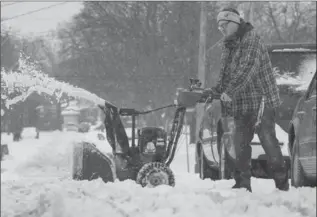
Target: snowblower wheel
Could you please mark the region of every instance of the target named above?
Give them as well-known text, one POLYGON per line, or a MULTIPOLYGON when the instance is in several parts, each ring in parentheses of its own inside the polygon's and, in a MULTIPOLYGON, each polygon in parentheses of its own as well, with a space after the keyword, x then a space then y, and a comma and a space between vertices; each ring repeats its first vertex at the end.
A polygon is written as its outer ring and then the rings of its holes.
POLYGON ((171 169, 163 163, 159 162, 151 162, 144 165, 143 166, 137 174, 136 183, 141 185, 143 187, 148 187, 153 188, 160 185, 168 185, 174 187, 175 185, 175 177, 171 169))

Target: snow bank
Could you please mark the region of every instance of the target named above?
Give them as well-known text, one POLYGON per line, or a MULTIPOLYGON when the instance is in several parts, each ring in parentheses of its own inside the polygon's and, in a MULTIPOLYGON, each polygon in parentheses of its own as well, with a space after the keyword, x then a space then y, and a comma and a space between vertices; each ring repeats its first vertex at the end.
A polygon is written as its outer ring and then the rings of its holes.
POLYGON ((300 78, 304 81, 303 84, 298 87, 297 88, 298 91, 307 90, 308 87, 313 77, 316 72, 316 55, 315 55, 303 61, 299 67, 299 74, 300 78))
MULTIPOLYGON (((71 176, 73 145, 84 141, 94 143, 98 148, 100 150, 105 153, 111 153, 111 148, 106 140, 102 141, 98 140, 97 132, 90 132, 86 134, 75 132, 63 132, 55 131, 57 132, 48 133, 42 132, 39 140, 32 140, 31 139, 32 137, 26 140, 24 139, 18 143, 10 144, 9 149, 14 148, 14 154, 16 157, 12 163, 15 165, 13 172, 25 177, 57 177, 62 178, 71 177, 71 176), (33 144, 33 141, 35 141, 37 145, 32 148, 33 144), (18 149, 23 150, 23 152, 16 153, 18 149), (32 144, 31 147, 28 143, 32 144), (27 149, 31 148, 31 150, 27 149)), ((29 134, 33 134, 31 130, 29 134)))
POLYGON ((12 148, 14 149, 12 155, 13 155, 11 161, 9 164, 14 166, 11 171, 11 172, 20 176, 27 177, 55 176, 69 177, 71 158, 70 154, 72 150, 71 143, 72 139, 71 139, 61 132, 57 131, 52 133, 48 133, 42 132, 39 140, 29 138, 25 139, 18 143, 9 145, 10 153, 12 148), (35 147, 33 143, 36 143, 35 147), (21 144, 18 147, 17 144, 21 144))
MULTIPOLYGON (((100 179, 92 181, 72 181, 68 173, 70 148, 73 143, 84 139, 96 142, 98 146, 107 147, 104 141, 95 140, 96 133, 81 134, 74 132, 55 132, 53 133, 46 133, 38 140, 28 140, 9 144, 12 149, 14 145, 16 150, 12 152, 12 162, 24 155, 24 160, 15 168, 9 168, 1 174, 1 217, 24 216, 63 217, 85 217, 89 216, 100 217, 108 216, 115 217, 129 216, 148 217, 168 216, 179 217, 193 217, 197 216, 204 217, 210 216, 221 217, 274 217, 278 216, 285 217, 312 217, 316 216, 316 188, 303 188, 295 189, 291 188, 289 192, 281 192, 274 189, 273 180, 252 179, 253 194, 249 193, 244 190, 231 190, 230 188, 233 184, 233 180, 218 181, 200 180, 196 174, 189 174, 183 170, 186 166, 186 162, 183 157, 186 152, 185 144, 181 145, 177 152, 172 166, 176 177, 176 187, 162 186, 152 189, 142 188, 133 181, 129 180, 125 181, 105 184, 100 179)), ((190 147, 190 156, 195 152, 190 147)))
POLYGON ((166 186, 161 186, 154 189, 142 188, 131 181, 120 182, 105 184, 100 180, 89 182, 77 182, 69 180, 45 179, 36 179, 32 180, 24 179, 12 182, 8 181, 2 183, 1 197, 6 199, 2 201, 1 217, 18 216, 68 217, 91 216, 99 217, 109 216, 116 217, 129 216, 152 217, 164 216, 193 217, 198 216, 205 217, 209 216, 238 217, 270 217, 283 216, 292 217, 307 216, 312 217, 316 215, 316 190, 308 188, 294 189, 288 192, 281 192, 270 189, 266 186, 273 187, 265 181, 254 178, 253 183, 255 192, 251 194, 243 190, 228 190, 233 183, 229 181, 212 182, 212 181, 203 181, 195 177, 187 175, 184 179, 178 180, 178 185, 174 188, 166 186))

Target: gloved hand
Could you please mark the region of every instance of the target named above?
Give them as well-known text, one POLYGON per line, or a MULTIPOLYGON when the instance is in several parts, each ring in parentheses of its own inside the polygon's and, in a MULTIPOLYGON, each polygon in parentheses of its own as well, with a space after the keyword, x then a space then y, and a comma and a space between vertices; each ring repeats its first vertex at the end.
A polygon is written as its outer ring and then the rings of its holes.
POLYGON ((217 94, 217 92, 215 88, 216 87, 211 87, 213 88, 208 88, 204 89, 203 94, 203 98, 208 98, 210 96, 214 96, 212 95, 217 94))
POLYGON ((220 99, 225 102, 231 102, 232 100, 226 93, 222 93, 220 99))

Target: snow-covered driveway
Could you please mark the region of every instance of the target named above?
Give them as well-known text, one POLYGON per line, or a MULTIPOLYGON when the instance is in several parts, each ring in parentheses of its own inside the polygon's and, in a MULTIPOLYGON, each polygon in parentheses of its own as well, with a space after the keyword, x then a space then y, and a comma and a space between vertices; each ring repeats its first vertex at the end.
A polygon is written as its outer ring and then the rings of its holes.
MULTIPOLYGON (((148 217, 165 216, 194 217, 198 216, 203 217, 217 216, 229 217, 240 216, 256 217, 285 216, 290 217, 309 216, 316 217, 316 188, 305 188, 297 189, 291 188, 290 192, 281 192, 274 189, 273 180, 252 179, 253 194, 242 190, 231 190, 232 180, 215 182, 208 180, 201 180, 194 174, 186 172, 186 150, 183 145, 177 152, 172 167, 176 175, 176 187, 161 186, 153 189, 141 188, 132 181, 128 181, 105 184, 100 180, 79 182, 70 180, 69 168, 71 167, 71 144, 81 139, 83 135, 75 133, 55 132, 45 134, 37 141, 33 139, 25 139, 18 143, 10 143, 9 148, 16 146, 28 145, 28 148, 21 148, 21 152, 25 152, 24 154, 12 151, 12 155, 2 163, 1 167, 8 169, 1 174, 1 217, 17 217, 32 216, 55 217, 103 217, 107 216, 114 217, 148 217), (28 156, 28 159, 18 160, 17 156, 28 156), (9 163, 16 165, 10 168, 9 163), (30 154, 25 154, 27 149, 30 154), (35 147, 31 152, 31 146, 35 147)), ((189 148, 191 165, 193 163, 193 149, 189 148)))

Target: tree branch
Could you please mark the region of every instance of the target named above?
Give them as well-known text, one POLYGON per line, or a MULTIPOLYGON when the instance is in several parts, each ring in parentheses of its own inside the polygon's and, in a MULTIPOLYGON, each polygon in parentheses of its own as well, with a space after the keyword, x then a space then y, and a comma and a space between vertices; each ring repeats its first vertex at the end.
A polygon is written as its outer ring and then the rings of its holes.
POLYGON ((281 33, 278 27, 277 23, 273 14, 273 10, 270 4, 270 2, 268 2, 268 7, 269 13, 268 13, 273 23, 273 26, 277 34, 280 41, 282 42, 286 41, 282 38, 281 33))

